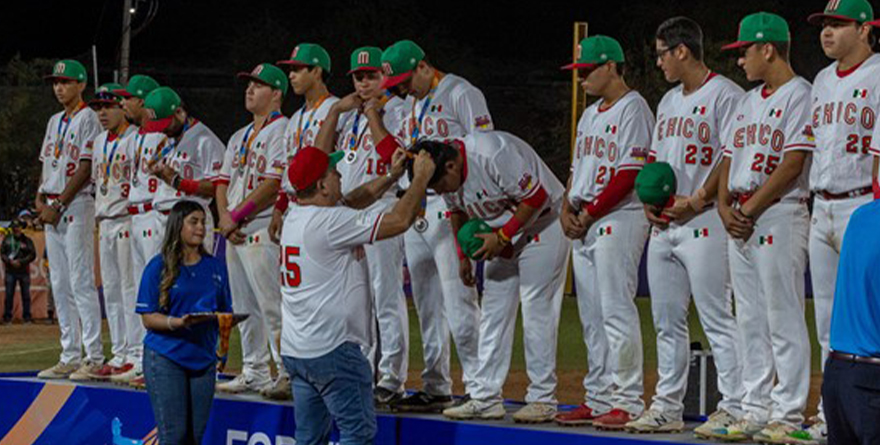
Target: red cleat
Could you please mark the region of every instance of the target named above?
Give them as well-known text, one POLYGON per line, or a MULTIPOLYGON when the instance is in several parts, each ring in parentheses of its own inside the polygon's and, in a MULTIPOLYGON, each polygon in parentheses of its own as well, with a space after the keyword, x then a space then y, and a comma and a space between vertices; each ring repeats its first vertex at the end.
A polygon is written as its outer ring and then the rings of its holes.
POLYGON ((594 416, 591 408, 588 407, 584 404, 571 411, 558 413, 555 417, 555 422, 560 425, 565 426, 580 426, 593 424, 594 419, 598 418, 600 416, 594 416))
POLYGON ((598 429, 603 430, 621 430, 625 429, 625 425, 637 417, 621 409, 614 408, 609 412, 597 418, 593 421, 593 426, 598 429))

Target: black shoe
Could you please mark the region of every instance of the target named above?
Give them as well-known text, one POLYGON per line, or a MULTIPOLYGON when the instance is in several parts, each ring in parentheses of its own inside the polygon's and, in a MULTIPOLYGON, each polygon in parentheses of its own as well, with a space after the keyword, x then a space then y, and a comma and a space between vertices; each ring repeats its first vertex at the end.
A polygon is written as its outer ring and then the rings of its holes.
POLYGON ((460 406, 470 401, 471 397, 469 393, 466 393, 465 395, 458 399, 454 401, 454 402, 453 406, 456 407, 460 406))
POLYGON ((378 387, 374 389, 374 403, 378 406, 387 406, 398 401, 402 399, 404 395, 403 393, 398 393, 383 387, 378 387))
POLYGON ((394 403, 390 404, 391 410, 397 412, 428 413, 439 413, 453 405, 453 398, 449 395, 431 395, 424 392, 420 391, 401 399, 394 403))

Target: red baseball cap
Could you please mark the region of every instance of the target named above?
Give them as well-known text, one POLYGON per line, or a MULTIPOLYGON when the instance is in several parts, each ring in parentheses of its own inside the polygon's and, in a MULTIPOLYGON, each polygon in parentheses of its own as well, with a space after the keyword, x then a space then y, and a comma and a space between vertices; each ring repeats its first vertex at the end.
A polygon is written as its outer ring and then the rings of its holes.
POLYGON ((291 161, 287 173, 289 181, 295 191, 303 190, 315 184, 331 168, 335 168, 336 164, 344 157, 344 151, 339 151, 329 154, 313 146, 306 146, 298 151, 291 161))

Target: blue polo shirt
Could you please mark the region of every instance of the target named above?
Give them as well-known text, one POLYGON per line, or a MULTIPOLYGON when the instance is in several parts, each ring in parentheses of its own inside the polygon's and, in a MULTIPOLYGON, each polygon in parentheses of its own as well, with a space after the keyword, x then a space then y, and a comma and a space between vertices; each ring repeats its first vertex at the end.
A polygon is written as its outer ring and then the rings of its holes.
POLYGON ((830 348, 834 351, 872 357, 880 357, 880 229, 880 201, 873 201, 857 209, 850 218, 845 235, 839 262, 830 331, 830 348))
MULTIPOLYGON (((189 313, 208 312, 232 312, 231 296, 226 268, 220 260, 210 256, 203 256, 199 262, 191 266, 182 265, 180 273, 169 293, 170 301, 168 315, 175 317, 181 317, 189 313)), ((144 340, 144 345, 185 368, 193 370, 202 370, 217 363, 216 349, 218 338, 217 322, 207 322, 191 326, 187 329, 165 332, 148 330, 144 340)), ((162 256, 158 255, 149 262, 144 271, 139 291, 136 312, 141 313, 165 312, 159 307, 159 289, 164 262, 162 256)))

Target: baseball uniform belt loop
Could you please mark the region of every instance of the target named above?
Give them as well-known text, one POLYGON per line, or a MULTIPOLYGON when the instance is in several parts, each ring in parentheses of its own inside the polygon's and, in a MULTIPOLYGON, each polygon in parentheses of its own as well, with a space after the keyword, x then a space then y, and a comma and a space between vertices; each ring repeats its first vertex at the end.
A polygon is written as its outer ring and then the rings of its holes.
POLYGON ((48 204, 50 204, 56 200, 60 197, 60 194, 47 194, 43 196, 45 197, 48 204))
POLYGON ((840 193, 832 193, 824 190, 816 192, 824 199, 827 200, 837 200, 853 198, 873 193, 872 186, 867 186, 861 188, 855 189, 840 193))
POLYGON ((869 357, 861 356, 853 354, 845 353, 841 352, 831 351, 829 356, 834 360, 858 363, 869 364, 877 366, 880 366, 880 358, 876 357, 869 357))

